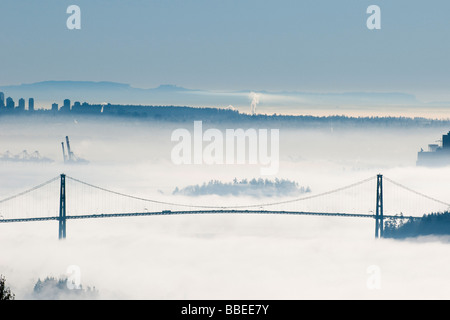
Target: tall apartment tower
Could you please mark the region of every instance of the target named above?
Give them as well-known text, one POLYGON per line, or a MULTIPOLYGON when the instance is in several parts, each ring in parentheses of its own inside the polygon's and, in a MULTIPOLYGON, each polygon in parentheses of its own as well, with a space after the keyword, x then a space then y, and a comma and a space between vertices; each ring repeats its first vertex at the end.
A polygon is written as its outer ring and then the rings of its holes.
POLYGON ((57 103, 53 103, 52 106, 51 110, 53 111, 51 112, 57 112, 58 110, 58 104, 57 103))
POLYGON ((34 112, 34 100, 33 98, 29 98, 28 105, 28 110, 32 112, 33 110, 34 112))
POLYGON ((65 111, 66 112, 70 111, 71 106, 70 108, 71 101, 69 99, 65 99, 63 103, 63 106, 61 107, 61 111, 65 111))
POLYGON ((24 111, 25 109, 25 101, 22 97, 20 100, 19 98, 18 106, 18 110, 20 111, 24 111))
POLYGON ((442 148, 446 150, 450 150, 450 131, 447 135, 443 135, 442 144, 442 148))
POLYGON ((14 104, 15 104, 13 99, 10 97, 9 96, 6 100, 6 108, 10 110, 14 109, 14 104))
POLYGON ((4 93, 2 92, 0 92, 0 108, 4 108, 5 106, 5 102, 4 93))

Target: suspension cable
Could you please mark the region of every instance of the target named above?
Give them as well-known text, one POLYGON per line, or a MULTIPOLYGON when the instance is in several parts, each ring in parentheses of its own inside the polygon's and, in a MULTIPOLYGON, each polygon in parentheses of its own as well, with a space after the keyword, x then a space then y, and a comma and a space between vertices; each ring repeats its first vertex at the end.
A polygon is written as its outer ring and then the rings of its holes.
POLYGON ((41 188, 61 178, 58 176, 48 181, 36 186, 32 188, 17 194, 9 197, 2 200, 0 200, 0 203, 3 203, 16 198, 24 195, 41 188))
POLYGON ((304 197, 283 201, 270 203, 260 204, 245 205, 231 206, 207 206, 193 205, 174 203, 161 201, 139 197, 134 196, 114 191, 108 189, 93 185, 71 177, 67 176, 65 177, 74 181, 96 189, 106 192, 129 198, 137 200, 161 204, 177 206, 195 208, 218 208, 222 209, 237 208, 247 208, 269 206, 291 203, 295 202, 308 200, 331 194, 345 190, 362 184, 375 179, 376 175, 367 179, 339 188, 329 191, 315 195, 304 197))
POLYGON ((411 189, 401 184, 390 179, 386 177, 384 177, 384 179, 399 187, 400 187, 408 191, 423 197, 438 203, 448 206, 450 206, 450 204, 429 196, 419 192, 411 189))

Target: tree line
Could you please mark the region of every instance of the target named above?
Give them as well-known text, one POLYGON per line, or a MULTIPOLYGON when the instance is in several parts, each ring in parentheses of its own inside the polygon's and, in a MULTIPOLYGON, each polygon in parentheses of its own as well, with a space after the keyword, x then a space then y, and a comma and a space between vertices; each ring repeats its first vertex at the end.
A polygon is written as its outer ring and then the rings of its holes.
POLYGON ((450 235, 450 211, 445 211, 447 212, 426 214, 420 219, 410 219, 406 220, 398 219, 389 219, 385 222, 384 229, 384 238, 393 238, 397 239, 433 235, 450 235))

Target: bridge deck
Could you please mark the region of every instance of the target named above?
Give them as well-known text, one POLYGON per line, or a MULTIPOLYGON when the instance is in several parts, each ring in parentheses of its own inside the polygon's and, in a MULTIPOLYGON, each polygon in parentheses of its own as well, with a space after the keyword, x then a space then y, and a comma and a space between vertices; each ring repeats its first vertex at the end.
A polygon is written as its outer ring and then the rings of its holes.
MULTIPOLYGON (((165 215, 177 215, 200 214, 249 214, 294 215, 323 216, 345 217, 356 218, 370 218, 375 219, 375 215, 371 214, 337 213, 311 212, 285 211, 252 210, 230 210, 206 210, 184 211, 172 211, 150 212, 128 213, 104 214, 92 214, 88 215, 66 216, 67 221, 68 220, 108 218, 128 217, 165 215)), ((0 219, 0 223, 29 222, 57 220, 60 218, 56 216, 54 217, 21 218, 15 219, 0 219)), ((383 219, 421 219, 421 217, 384 215, 383 219)))

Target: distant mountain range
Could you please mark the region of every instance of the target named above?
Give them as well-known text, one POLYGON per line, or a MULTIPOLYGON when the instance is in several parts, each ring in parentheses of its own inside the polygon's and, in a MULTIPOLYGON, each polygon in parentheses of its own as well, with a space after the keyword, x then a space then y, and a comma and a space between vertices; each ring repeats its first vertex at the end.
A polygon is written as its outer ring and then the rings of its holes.
MULTIPOLYGON (((156 88, 143 89, 133 87, 127 84, 111 82, 73 81, 45 81, 35 83, 18 85, 0 86, 0 91, 4 92, 6 97, 10 96, 16 101, 20 98, 34 98, 38 107, 50 107, 51 103, 55 102, 61 105, 63 100, 67 98, 73 101, 93 103, 131 104, 136 105, 166 105, 193 106, 232 107, 242 112, 249 112, 252 101, 258 106, 257 112, 270 113, 309 108, 320 108, 340 110, 340 108, 370 108, 381 107, 385 108, 394 107, 422 107, 426 105, 419 101, 413 95, 401 93, 378 93, 364 92, 330 93, 282 92, 255 91, 247 90, 222 92, 214 91, 189 89, 172 85, 162 85, 156 88)), ((441 103, 446 106, 450 104, 441 103)))
POLYGON ((147 89, 134 88, 127 84, 112 82, 71 81, 46 81, 29 84, 13 85, 0 87, 0 91, 4 92, 6 96, 11 96, 17 99, 21 97, 27 98, 31 97, 41 101, 58 103, 67 98, 73 101, 96 103, 101 103, 105 102, 127 104, 148 104, 152 101, 158 101, 165 102, 169 100, 167 98, 174 94, 182 94, 191 90, 171 85, 162 85, 157 88, 147 89))

